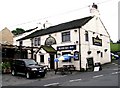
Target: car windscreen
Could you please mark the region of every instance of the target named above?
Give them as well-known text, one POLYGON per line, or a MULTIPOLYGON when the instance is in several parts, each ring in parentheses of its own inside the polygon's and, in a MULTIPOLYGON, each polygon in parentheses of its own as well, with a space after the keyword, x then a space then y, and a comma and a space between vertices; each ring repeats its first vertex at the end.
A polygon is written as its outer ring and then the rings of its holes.
POLYGON ((25 63, 27 65, 36 65, 37 63, 33 60, 26 60, 25 63))

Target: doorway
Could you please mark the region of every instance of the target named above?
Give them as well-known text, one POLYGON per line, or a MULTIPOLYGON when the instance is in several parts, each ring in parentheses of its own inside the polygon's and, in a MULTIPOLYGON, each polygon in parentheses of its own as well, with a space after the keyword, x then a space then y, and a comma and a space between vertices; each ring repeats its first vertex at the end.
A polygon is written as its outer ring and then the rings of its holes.
POLYGON ((88 69, 92 71, 93 71, 94 67, 94 64, 93 57, 89 58, 87 58, 87 68, 86 66, 87 70, 88 70, 88 69))
POLYGON ((50 54, 50 69, 54 69, 54 54, 50 54))

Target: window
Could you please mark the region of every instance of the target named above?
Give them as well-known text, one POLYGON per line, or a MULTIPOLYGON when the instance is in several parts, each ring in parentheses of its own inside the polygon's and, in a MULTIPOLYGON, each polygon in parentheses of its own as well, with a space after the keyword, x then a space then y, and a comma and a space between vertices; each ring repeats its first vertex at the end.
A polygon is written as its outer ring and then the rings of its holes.
MULTIPOLYGON (((69 54, 71 54, 71 52, 62 52, 62 55, 69 54)), ((68 60, 64 60, 61 62, 71 62, 71 58, 68 60)))
POLYGON ((38 37, 38 47, 40 44, 40 37, 38 37))
POLYGON ((88 31, 85 31, 85 41, 89 41, 88 31))
POLYGON ((65 42, 70 41, 70 31, 68 32, 63 32, 62 35, 62 42, 65 42))
POLYGON ((20 41, 19 44, 19 46, 22 46, 23 42, 24 41, 20 41))
POLYGON ((39 46, 40 44, 40 37, 36 37, 35 39, 34 37, 34 46, 39 46))
POLYGON ((40 55, 40 62, 44 63, 44 55, 40 55))
POLYGON ((34 41, 34 46, 37 46, 37 38, 35 38, 34 41))

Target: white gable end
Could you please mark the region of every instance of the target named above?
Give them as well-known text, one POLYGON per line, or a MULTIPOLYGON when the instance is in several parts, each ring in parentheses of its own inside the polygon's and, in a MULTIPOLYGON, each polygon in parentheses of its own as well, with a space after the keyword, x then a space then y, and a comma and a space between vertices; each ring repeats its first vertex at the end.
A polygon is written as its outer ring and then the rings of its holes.
POLYGON ((93 17, 87 24, 86 22, 86 26, 85 24, 82 28, 86 30, 100 34, 104 35, 105 36, 109 36, 109 35, 103 24, 100 19, 101 18, 95 17, 93 17))

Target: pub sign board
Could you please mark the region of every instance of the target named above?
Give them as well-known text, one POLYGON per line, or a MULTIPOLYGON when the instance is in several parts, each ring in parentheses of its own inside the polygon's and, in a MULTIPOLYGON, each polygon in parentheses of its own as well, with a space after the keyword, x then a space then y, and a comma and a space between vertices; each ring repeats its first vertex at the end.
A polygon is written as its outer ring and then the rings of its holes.
POLYGON ((68 50, 76 50, 76 45, 69 45, 67 46, 59 46, 57 47, 57 51, 68 50))
POLYGON ((93 43, 93 45, 100 46, 102 46, 102 39, 100 39, 97 35, 96 39, 95 37, 92 37, 93 43))

